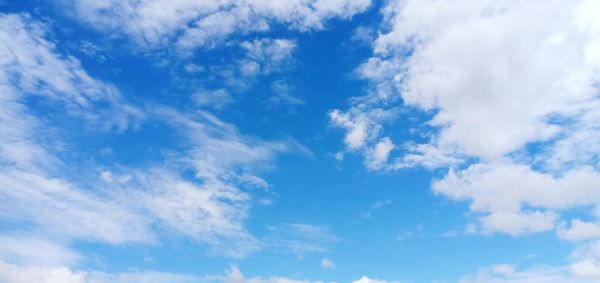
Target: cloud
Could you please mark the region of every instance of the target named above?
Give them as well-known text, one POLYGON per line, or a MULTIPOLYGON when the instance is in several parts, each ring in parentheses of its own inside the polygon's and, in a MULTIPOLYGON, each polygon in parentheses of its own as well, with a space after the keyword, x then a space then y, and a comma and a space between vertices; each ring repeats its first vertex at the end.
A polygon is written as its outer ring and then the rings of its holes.
POLYGON ((386 200, 378 200, 372 203, 372 204, 367 211, 360 212, 362 213, 359 215, 363 218, 369 218, 373 217, 373 213, 377 210, 389 205, 392 204, 392 200, 388 199, 386 200))
POLYGON ((271 277, 267 278, 259 277, 246 278, 237 266, 232 266, 227 272, 226 276, 213 276, 208 279, 212 279, 211 282, 236 283, 309 283, 313 282, 315 283, 323 281, 311 281, 306 279, 302 280, 291 279, 284 277, 271 277))
MULTIPOLYGON (((280 38, 260 38, 229 45, 223 49, 229 48, 232 55, 219 62, 202 67, 204 77, 193 81, 194 88, 201 86, 191 97, 192 101, 202 106, 211 106, 218 109, 234 101, 236 94, 244 93, 257 83, 258 79, 268 79, 272 76, 280 75, 295 66, 293 55, 297 47, 295 40, 280 38)), ((286 85, 275 81, 273 90, 279 94, 274 102, 296 104, 304 103, 290 94, 286 85)), ((187 73, 200 67, 193 68, 188 64, 182 67, 187 73)))
MULTIPOLYGON (((252 202, 252 195, 245 189, 254 188, 266 189, 270 185, 257 172, 273 169, 273 160, 281 153, 294 151, 307 152, 305 148, 293 140, 271 142, 244 136, 233 126, 206 112, 182 113, 174 109, 149 103, 145 108, 137 107, 126 101, 115 87, 90 77, 75 58, 61 54, 49 37, 46 25, 33 21, 27 15, 1 15, 0 41, 0 53, 5 55, 0 63, 0 87, 4 93, 0 101, 0 198, 4 204, 0 209, 0 220, 26 224, 24 230, 12 231, 42 238, 47 236, 66 245, 79 241, 99 242, 114 245, 126 243, 155 244, 160 241, 159 235, 183 235, 207 247, 209 251, 222 256, 241 257, 262 247, 262 243, 243 226, 252 202), (163 148, 169 153, 167 157, 134 169, 123 165, 87 163, 81 164, 65 158, 53 143, 61 143, 61 135, 48 134, 62 131, 57 124, 62 119, 73 119, 75 125, 83 127, 110 124, 105 130, 125 131, 130 124, 139 122, 159 124, 172 130, 177 139, 174 148, 163 148), (37 112, 25 100, 28 96, 54 103, 52 108, 37 112), (78 164, 80 171, 73 170, 64 164, 78 164)), ((8 261, 18 260, 36 262, 44 260, 6 247, 1 251, 8 261)), ((57 260, 66 262, 74 257, 54 244, 30 240, 31 244, 57 252, 57 260)), ((75 157, 78 153, 75 148, 70 154, 75 157)))
POLYGON ((154 240, 149 226, 150 220, 125 207, 117 201, 105 196, 97 195, 76 186, 63 179, 48 177, 30 172, 24 172, 10 168, 1 168, 0 175, 0 196, 5 204, 0 211, 0 216, 4 219, 34 224, 43 231, 60 236, 70 238, 77 238, 114 244, 129 242, 135 242, 150 243, 154 240))
POLYGON ((573 219, 570 223, 570 227, 566 227, 565 223, 558 227, 558 234, 560 238, 568 240, 576 240, 574 241, 592 239, 596 238, 600 238, 600 224, 583 221, 579 219, 573 219))
POLYGON ((579 244, 568 260, 568 264, 561 266, 535 266, 523 269, 511 264, 498 264, 481 268, 477 273, 464 276, 457 282, 466 283, 486 282, 495 283, 559 283, 564 282, 571 283, 586 283, 597 282, 600 278, 600 244, 597 240, 583 244, 579 244))
POLYGON ((174 44, 181 50, 189 50, 197 48, 213 46, 237 34, 259 33, 268 31, 276 26, 283 25, 290 29, 302 31, 323 29, 327 21, 334 18, 348 18, 367 9, 371 4, 370 0, 336 1, 313 0, 307 1, 265 1, 261 0, 239 1, 185 1, 170 2, 167 6, 163 0, 147 0, 135 2, 122 2, 89 0, 81 1, 67 1, 62 1, 62 5, 72 5, 74 17, 102 31, 113 31, 128 36, 142 48, 151 48, 167 44, 174 44))
MULTIPOLYGON (((563 267, 535 267, 523 270, 514 270, 515 266, 502 264, 483 268, 477 273, 473 275, 464 276, 457 282, 464 283, 522 283, 588 283, 595 282, 596 279, 587 277, 578 271, 563 267)), ((584 269, 588 267, 580 266, 575 269, 581 268, 584 269)))
POLYGON ((215 108, 220 109, 229 104, 233 102, 233 99, 229 93, 226 89, 219 89, 215 90, 200 90, 192 94, 191 98, 197 105, 202 106, 206 106, 215 108))
POLYGON ((372 170, 376 170, 380 168, 384 164, 388 161, 389 156, 391 152, 395 147, 395 146, 389 137, 386 137, 381 139, 367 155, 366 166, 372 170))
MULTIPOLYGON (((600 103, 597 84, 600 73, 600 22, 588 12, 599 7, 595 1, 511 1, 432 1, 400 0, 389 2, 382 10, 384 21, 379 35, 373 43, 373 56, 356 70, 357 75, 367 80, 373 87, 363 96, 350 99, 351 106, 345 110, 335 109, 330 112, 331 123, 345 130, 344 142, 348 150, 362 153, 368 170, 396 170, 408 167, 452 168, 444 178, 433 183, 433 191, 453 199, 472 202, 470 208, 478 217, 484 233, 500 232, 515 235, 553 230, 561 219, 560 212, 579 207, 595 205, 599 188, 598 158, 600 103), (425 133, 400 145, 393 141, 390 129, 400 117, 419 110, 427 120, 418 130, 425 133)), ((571 224, 573 232, 561 232, 565 238, 584 238, 595 233, 593 227, 576 221, 571 224)), ((406 123, 420 123, 420 118, 406 123)))
POLYGON ((324 258, 321 260, 321 264, 320 264, 322 268, 331 269, 335 269, 335 264, 330 260, 326 258, 324 258))
POLYGON ((116 126, 117 130, 124 130, 132 121, 144 116, 141 110, 127 103, 113 86, 91 78, 73 57, 60 55, 51 41, 47 39, 47 27, 30 19, 27 15, 1 15, 0 37, 5 38, 0 52, 4 55, 0 67, 0 87, 3 91, 0 107, 0 121, 3 135, 0 139, 0 196, 4 204, 0 210, 0 216, 5 219, 34 223, 46 232, 85 238, 112 243, 131 241, 149 241, 143 223, 144 218, 133 214, 115 202, 81 189, 60 176, 62 171, 66 171, 63 162, 54 153, 52 144, 48 144, 47 139, 53 137, 50 133, 52 127, 31 114, 24 101, 26 97, 37 96, 57 104, 59 108, 66 109, 66 118, 80 118, 92 125, 116 126))
MULTIPOLYGON (((440 129, 435 141, 436 146, 456 145, 466 154, 486 159, 498 157, 518 149, 529 143, 550 140, 566 127, 553 122, 552 116, 578 120, 585 112, 594 111, 589 104, 597 102, 595 83, 600 65, 593 47, 597 44, 598 23, 584 12, 593 1, 557 2, 547 6, 538 1, 519 1, 511 3, 457 1, 453 5, 431 1, 392 1, 383 11, 391 30, 376 38, 374 56, 357 71, 370 80, 389 97, 400 96, 405 105, 428 111, 436 110, 430 124, 440 129), (551 18, 554 25, 545 24, 551 18)), ((382 103, 394 100, 385 98, 382 103)))
POLYGON ((304 101, 292 95, 292 90, 289 85, 284 81, 280 80, 272 83, 271 90, 276 94, 269 98, 266 102, 267 105, 273 107, 285 105, 291 106, 304 105, 305 103, 304 101))
POLYGON ((369 278, 365 276, 363 276, 359 279, 352 282, 355 283, 388 283, 388 281, 375 279, 369 278))
POLYGON ((82 258, 78 254, 62 245, 44 239, 27 236, 19 235, 10 236, 6 235, 0 235, 0 261, 8 262, 9 261, 19 264, 42 266, 58 266, 63 265, 70 266, 82 258))
POLYGON ((143 117, 143 113, 138 109, 127 102, 115 87, 107 83, 92 78, 81 66, 80 62, 75 57, 60 54, 53 42, 47 38, 48 29, 44 24, 34 21, 27 15, 3 14, 0 18, 1 25, 0 34, 3 43, 0 55, 3 59, 0 66, 0 82, 5 92, 9 92, 3 100, 7 102, 20 99, 24 96, 37 96, 52 100, 62 105, 70 114, 83 117, 88 121, 106 127, 114 127, 122 131, 130 124, 143 117))
POLYGON ((240 63, 241 73, 246 76, 255 76, 259 74, 266 75, 282 69, 291 59, 292 53, 296 48, 296 42, 288 39, 277 39, 263 38, 250 41, 245 41, 241 43, 241 47, 246 51, 246 57, 240 63))
POLYGON ((270 248, 278 251, 298 254, 313 253, 320 253, 328 251, 331 245, 341 240, 328 229, 324 227, 301 223, 284 223, 282 224, 267 226, 269 232, 264 240, 265 244, 270 248))
POLYGON ((457 200, 471 200, 470 210, 484 214, 481 220, 484 230, 491 232, 497 231, 516 235, 524 233, 552 230, 557 220, 557 211, 583 206, 594 205, 600 200, 600 194, 597 188, 600 181, 600 174, 592 168, 586 167, 565 172, 559 177, 538 172, 524 165, 510 164, 475 164, 464 170, 459 172, 450 171, 444 178, 433 183, 432 187, 435 192, 457 200))
POLYGON ((113 274, 93 271, 75 271, 65 267, 22 266, 3 262, 0 262, 0 281, 7 283, 27 283, 31 282, 48 283, 53 283, 57 282, 64 283, 126 283, 134 282, 145 283, 184 283, 199 282, 200 278, 192 276, 178 274, 157 272, 152 271, 140 272, 118 273, 113 274))

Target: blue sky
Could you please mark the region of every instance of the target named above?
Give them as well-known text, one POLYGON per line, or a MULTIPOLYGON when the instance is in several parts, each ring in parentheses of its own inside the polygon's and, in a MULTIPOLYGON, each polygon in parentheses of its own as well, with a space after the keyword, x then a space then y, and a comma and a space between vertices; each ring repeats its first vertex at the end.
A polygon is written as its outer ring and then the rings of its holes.
POLYGON ((566 1, 520 0, 514 1, 424 0, 304 0, 282 1, 149 0, 131 1, 85 0, 35 1, 0 1, 0 283, 39 282, 92 283, 114 282, 171 283, 185 282, 262 283, 339 282, 368 283, 411 282, 505 282, 520 283, 597 282, 600 278, 600 115, 600 39, 599 2, 591 0, 566 1))

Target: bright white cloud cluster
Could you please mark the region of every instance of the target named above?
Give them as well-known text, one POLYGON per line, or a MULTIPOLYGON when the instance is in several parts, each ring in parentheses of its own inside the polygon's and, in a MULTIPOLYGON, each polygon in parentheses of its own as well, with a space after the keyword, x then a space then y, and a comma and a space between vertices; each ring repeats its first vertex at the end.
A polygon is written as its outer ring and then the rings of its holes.
MULTIPOLYGON (((514 235, 555 229, 560 222, 560 212, 575 207, 596 205, 600 189, 600 177, 598 159, 600 100, 597 85, 600 78, 600 21, 591 14, 600 8, 597 1, 474 1, 425 1, 400 0, 391 2, 383 8, 385 30, 374 42, 374 55, 356 71, 374 84, 373 91, 367 96, 353 99, 351 108, 345 111, 335 110, 331 112, 332 123, 347 130, 345 141, 349 150, 363 150, 367 167, 374 170, 390 170, 413 166, 436 167, 457 166, 448 175, 434 183, 433 188, 438 193, 455 199, 472 201, 471 210, 480 215, 481 229, 485 233, 502 232, 514 235), (391 117, 399 117, 398 107, 412 107, 431 115, 425 135, 414 139, 430 138, 428 144, 410 141, 403 145, 396 145, 389 139, 386 127, 391 117)), ((563 237, 574 239, 597 235, 596 224, 574 220, 571 226, 563 224, 563 237)))
POLYGON ((152 47, 174 42, 180 50, 189 50, 201 47, 212 46, 237 33, 262 32, 270 30, 272 26, 283 25, 299 31, 322 29, 327 20, 334 18, 348 18, 367 9, 371 4, 370 0, 341 1, 337 0, 293 0, 289 1, 255 0, 234 1, 230 0, 188 0, 172 1, 156 0, 130 1, 87 0, 83 1, 64 1, 65 5, 74 5, 76 18, 99 29, 107 31, 117 31, 132 37, 141 47, 152 47))

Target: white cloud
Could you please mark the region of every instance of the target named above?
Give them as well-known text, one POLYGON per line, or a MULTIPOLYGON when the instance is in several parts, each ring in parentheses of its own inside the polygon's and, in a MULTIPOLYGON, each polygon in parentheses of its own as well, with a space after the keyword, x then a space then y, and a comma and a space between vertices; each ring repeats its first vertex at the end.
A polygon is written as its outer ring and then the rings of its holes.
POLYGON ((337 126, 343 127, 348 130, 348 132, 345 137, 344 140, 347 146, 351 150, 355 150, 361 148, 365 143, 367 136, 366 122, 360 121, 352 121, 348 115, 341 112, 337 110, 335 110, 330 113, 331 121, 337 126))
POLYGON ((355 283, 388 283, 388 281, 375 279, 369 278, 365 276, 363 276, 359 279, 352 282, 355 283))
POLYGON ((270 277, 266 278, 260 277, 254 277, 248 278, 244 276, 237 266, 232 266, 227 272, 227 276, 213 276, 211 282, 236 283, 309 283, 313 282, 316 283, 320 283, 323 281, 311 281, 306 279, 302 280, 291 279, 286 277, 270 277))
POLYGON ((305 103, 304 101, 292 95, 292 90, 290 86, 284 81, 278 81, 272 82, 271 89, 275 94, 269 98, 266 102, 269 106, 276 106, 287 105, 291 106, 300 105, 304 105, 305 103))
POLYGON ((395 146, 389 137, 383 138, 376 144, 371 153, 367 154, 366 161, 365 161, 368 168, 375 170, 380 169, 388 160, 389 155, 391 151, 395 148, 395 146))
MULTIPOLYGON (((0 103, 0 198, 4 204, 0 209, 1 220, 26 224, 27 234, 49 236, 60 242, 85 241, 101 242, 115 245, 125 243, 153 244, 160 240, 158 235, 173 233, 191 238, 218 255, 239 257, 261 248, 261 242, 245 229, 244 223, 253 198, 244 188, 268 188, 269 184, 256 174, 272 167, 272 162, 279 153, 291 151, 308 152, 295 141, 267 142, 240 134, 235 127, 205 112, 193 115, 180 113, 173 109, 150 104, 144 112, 125 102, 115 87, 89 77, 75 58, 60 54, 45 32, 47 27, 24 16, 14 15, 1 15, 0 54, 0 87, 3 93, 0 103), (60 136, 51 136, 47 132, 58 131, 53 124, 33 115, 23 100, 25 96, 38 96, 67 109, 67 113, 54 113, 53 119, 70 118, 87 120, 94 125, 108 121, 124 131, 133 119, 146 116, 145 123, 161 123, 172 128, 181 142, 176 147, 180 153, 172 153, 164 160, 135 169, 124 167, 99 168, 95 165, 82 165, 81 171, 98 173, 74 177, 54 146, 45 142, 51 138, 59 144, 60 136), (183 172, 195 172, 193 177, 183 176, 183 172)), ((46 260, 5 248, 0 251, 8 262, 18 260, 36 262, 46 260)), ((68 253, 51 244, 31 240, 32 244, 57 252, 57 260, 68 261, 68 253)))
POLYGON ((0 262, 0 281, 4 283, 28 283, 32 282, 41 283, 127 283, 135 282, 144 283, 184 283, 199 282, 201 278, 187 275, 149 271, 143 272, 116 273, 114 274, 90 271, 80 271, 72 270, 66 267, 59 266, 55 267, 31 266, 26 266, 18 265, 2 262, 0 262))
MULTIPOLYGON (((600 21, 588 11, 599 8, 597 1, 556 1, 528 0, 508 2, 489 0, 475 2, 466 0, 444 1, 399 0, 389 2, 382 10, 385 22, 374 44, 372 57, 355 71, 373 84, 373 88, 366 96, 350 99, 351 107, 347 110, 332 110, 331 123, 346 130, 344 141, 348 150, 362 151, 369 170, 392 170, 421 165, 427 168, 454 167, 443 179, 434 183, 433 188, 437 193, 454 199, 472 201, 470 208, 479 216, 482 232, 502 232, 514 235, 552 230, 560 219, 560 211, 597 204, 600 178, 598 163, 600 130, 597 126, 600 115, 597 83, 600 77, 600 21), (388 136, 390 122, 407 112, 398 108, 410 108, 420 110, 431 117, 423 128, 427 134, 405 144, 387 155, 389 161, 373 164, 381 138, 388 136)), ((565 238, 584 238, 583 234, 594 234, 592 226, 574 222, 572 233, 563 232, 565 238)))
POLYGON ((264 243, 270 248, 278 251, 298 254, 313 253, 319 253, 328 251, 331 245, 339 241, 339 238, 328 229, 324 227, 309 224, 297 223, 284 223, 282 224, 267 226, 269 233, 264 239, 264 243))
POLYGON ((580 278, 596 279, 600 279, 600 262, 593 260, 582 260, 571 265, 570 269, 573 275, 580 278))
POLYGON ((85 283, 85 273, 75 273, 65 267, 29 267, 10 264, 0 262, 0 281, 8 283, 26 283, 30 282, 49 283, 85 283))
POLYGON ((522 271, 514 271, 509 273, 499 272, 492 267, 484 268, 474 275, 466 276, 459 280, 460 283, 538 283, 582 283, 591 282, 572 277, 569 273, 562 268, 534 268, 522 271))
POLYGON ((81 189, 59 176, 64 169, 62 162, 42 139, 53 138, 49 134, 51 127, 34 117, 23 103, 24 97, 37 95, 63 106, 70 116, 80 117, 95 125, 109 122, 121 130, 125 129, 133 117, 143 116, 140 110, 126 103, 114 87, 91 78, 74 58, 58 54, 53 43, 46 39, 46 26, 31 20, 26 16, 14 15, 1 15, 0 37, 4 38, 0 50, 3 59, 0 63, 0 86, 3 91, 0 107, 1 136, 0 141, 0 194, 4 204, 0 210, 0 216, 5 219, 17 220, 37 224, 43 231, 114 243, 129 241, 149 241, 143 224, 143 218, 133 214, 114 202, 81 189), (99 107, 96 103, 109 106, 99 107))
POLYGON ((331 269, 335 269, 335 264, 330 260, 326 258, 323 258, 320 264, 322 268, 331 269))
POLYGON ((112 199, 88 192, 62 179, 56 178, 49 178, 38 174, 3 168, 0 174, 0 195, 5 201, 0 211, 1 218, 36 224, 39 228, 49 233, 70 238, 72 237, 115 244, 126 242, 138 242, 149 243, 154 241, 148 225, 150 221, 144 215, 139 215, 112 199))
POLYGON ((383 10, 391 29, 377 39, 373 58, 359 68, 359 73, 389 92, 388 96, 401 96, 404 104, 426 110, 437 110, 430 123, 441 130, 435 145, 442 146, 458 145, 465 153, 483 158, 494 158, 516 150, 529 143, 548 140, 564 128, 551 121, 551 117, 579 118, 581 114, 592 110, 589 103, 594 101, 597 90, 594 86, 600 65, 591 49, 598 41, 598 22, 583 12, 594 1, 557 1, 549 5, 539 1, 515 1, 510 3, 457 1, 451 3, 430 1, 394 1, 383 10), (406 49, 414 52, 406 57, 406 49), (546 24, 551 19, 553 24, 546 24))
POLYGON ((481 219, 483 229, 489 232, 499 231, 515 235, 525 233, 552 230, 557 219, 557 215, 553 212, 581 206, 593 205, 600 201, 600 191, 597 186, 600 182, 600 174, 592 168, 586 167, 565 172, 559 177, 535 171, 525 165, 507 164, 475 164, 460 172, 450 171, 444 178, 433 183, 432 187, 435 192, 457 200, 472 200, 470 210, 484 214, 481 219))
POLYGON ((130 2, 118 2, 103 0, 86 0, 82 1, 64 1, 64 5, 73 5, 75 18, 103 31, 116 31, 129 36, 140 46, 147 48, 175 42, 179 49, 188 50, 217 44, 233 35, 269 31, 273 25, 283 24, 292 29, 301 31, 322 29, 328 20, 334 18, 348 18, 367 9, 371 4, 370 0, 339 1, 321 0, 266 1, 260 0, 228 1, 230 0, 217 1, 209 0, 199 1, 181 0, 177 1, 149 0, 130 2))
POLYGON ((570 227, 565 227, 566 225, 559 226, 558 234, 560 238, 568 240, 584 240, 596 238, 600 238, 600 224, 596 223, 586 222, 579 219, 573 219, 570 223, 570 227))
MULTIPOLYGON (((221 86, 222 90, 218 90, 218 92, 212 92, 211 96, 206 97, 206 91, 201 92, 200 96, 197 94, 192 97, 194 99, 199 98, 201 103, 207 104, 214 101, 218 106, 219 102, 232 102, 231 95, 227 96, 222 92, 226 90, 232 93, 239 93, 247 91, 250 87, 254 85, 258 79, 282 73, 296 65, 292 55, 296 49, 296 41, 289 39, 284 39, 260 38, 233 45, 234 48, 239 48, 239 54, 234 55, 227 61, 210 66, 206 72, 207 76, 203 84, 211 83, 221 86), (214 98, 207 101, 209 97, 215 97, 216 94, 219 99, 214 98)), ((302 101, 295 98, 289 94, 280 96, 282 102, 302 103, 302 101)), ((280 87, 274 90, 285 90, 280 87)))
POLYGON ((5 235, 0 235, 0 261, 8 262, 9 261, 21 264, 27 264, 39 266, 49 266, 72 265, 80 259, 79 255, 62 245, 43 239, 20 235, 9 236, 5 235))
MULTIPOLYGON (((268 74, 278 69, 282 68, 285 63, 290 60, 292 53, 296 48, 296 42, 288 39, 277 39, 264 38, 251 41, 245 41, 241 43, 241 47, 246 51, 246 58, 244 62, 249 64, 253 62, 254 63, 259 64, 260 68, 258 71, 264 74, 268 74)), ((254 73, 250 73, 246 75, 254 75, 254 73)))
POLYGON ((569 266, 534 267, 522 270, 518 270, 514 265, 502 264, 481 268, 476 274, 464 276, 457 282, 464 283, 542 283, 592 283, 598 280, 600 273, 600 265, 596 262, 586 259, 574 263, 569 266))
POLYGON ((105 127, 115 127, 120 130, 124 130, 133 120, 142 118, 143 114, 140 110, 128 104, 114 86, 95 79, 88 75, 78 60, 70 56, 61 55, 56 49, 55 44, 47 38, 47 27, 41 23, 33 21, 26 15, 3 14, 0 18, 0 39, 2 43, 0 50, 0 55, 3 59, 0 63, 0 82, 7 93, 6 99, 19 99, 25 95, 39 96, 59 102, 71 113, 80 116, 105 127))
POLYGON ((215 90, 200 90, 194 93, 191 97, 194 102, 200 106, 209 106, 218 109, 223 108, 224 106, 233 102, 233 99, 229 93, 226 89, 219 89, 215 90))

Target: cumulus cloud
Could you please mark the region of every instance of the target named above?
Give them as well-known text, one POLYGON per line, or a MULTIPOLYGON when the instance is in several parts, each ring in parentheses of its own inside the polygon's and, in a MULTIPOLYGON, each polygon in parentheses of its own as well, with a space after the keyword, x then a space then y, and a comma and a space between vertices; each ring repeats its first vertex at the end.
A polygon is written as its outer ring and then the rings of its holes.
POLYGON ((451 171, 444 178, 433 183, 432 187, 435 192, 457 200, 471 200, 471 210, 485 214, 481 219, 484 230, 504 232, 515 235, 523 233, 545 231, 553 229, 558 216, 553 211, 563 210, 580 206, 594 205, 600 201, 600 191, 597 187, 600 181, 600 174, 592 168, 586 167, 565 172, 562 177, 556 178, 549 174, 537 172, 525 165, 507 164, 475 164, 460 172, 451 171))
MULTIPOLYGON (((365 163, 370 170, 394 170, 415 166, 430 168, 453 168, 446 176, 433 184, 434 191, 443 196, 471 202, 470 209, 480 216, 481 232, 502 232, 514 235, 552 230, 560 221, 560 212, 577 207, 595 205, 600 188, 598 180, 599 132, 597 123, 600 113, 597 82, 600 74, 600 22, 588 12, 598 8, 597 1, 492 1, 433 1, 399 0, 389 2, 382 10, 385 22, 373 45, 373 56, 356 70, 357 74, 372 83, 372 89, 365 96, 351 99, 351 108, 344 110, 334 109, 330 114, 332 124, 346 130, 344 141, 348 150, 361 152, 365 157, 365 163), (391 122, 402 116, 402 108, 423 111, 429 118, 424 129, 427 134, 400 145, 390 139, 396 149, 390 152, 380 141, 389 136, 391 122)), ((574 221, 569 232, 564 228, 563 237, 573 239, 595 234, 594 223, 587 225, 574 221)))

